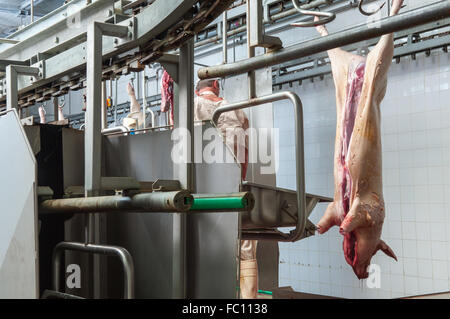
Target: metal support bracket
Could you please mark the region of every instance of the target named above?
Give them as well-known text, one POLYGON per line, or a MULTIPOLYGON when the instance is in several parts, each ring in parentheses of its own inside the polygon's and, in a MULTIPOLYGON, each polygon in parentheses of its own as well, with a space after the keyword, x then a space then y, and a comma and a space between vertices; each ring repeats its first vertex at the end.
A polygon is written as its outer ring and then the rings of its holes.
POLYGON ((19 65, 8 65, 6 68, 6 77, 7 85, 6 89, 7 101, 7 110, 13 109, 13 108, 18 110, 18 75, 27 75, 36 78, 38 77, 40 72, 39 68, 32 67, 19 65))
POLYGON ((125 37, 116 37, 114 40, 114 47, 118 47, 122 46, 128 42, 136 40, 137 34, 137 19, 136 17, 132 17, 129 21, 127 26, 127 32, 125 37))
POLYGON ((282 41, 278 37, 270 36, 264 34, 264 30, 263 19, 264 21, 262 1, 258 0, 249 0, 249 4, 248 9, 249 11, 247 16, 249 20, 247 24, 248 29, 249 43, 250 47, 263 47, 267 48, 271 50, 277 50, 282 48, 282 41))

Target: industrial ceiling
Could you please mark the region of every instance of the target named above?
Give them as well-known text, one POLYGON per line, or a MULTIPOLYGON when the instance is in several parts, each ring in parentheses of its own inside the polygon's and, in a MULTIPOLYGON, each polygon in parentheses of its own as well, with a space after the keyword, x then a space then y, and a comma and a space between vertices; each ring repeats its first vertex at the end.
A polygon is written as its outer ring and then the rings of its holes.
MULTIPOLYGON (((0 0, 0 37, 5 37, 17 30, 20 26, 30 24, 30 0, 0 0)), ((36 20, 63 4, 65 0, 34 0, 34 14, 36 20)))

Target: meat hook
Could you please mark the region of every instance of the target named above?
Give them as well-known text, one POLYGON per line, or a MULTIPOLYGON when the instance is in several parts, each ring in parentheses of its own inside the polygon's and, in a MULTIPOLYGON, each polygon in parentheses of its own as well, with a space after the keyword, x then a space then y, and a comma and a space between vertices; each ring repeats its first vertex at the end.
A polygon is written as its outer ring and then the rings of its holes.
POLYGON ((292 0, 292 2, 296 10, 302 14, 307 15, 315 16, 319 17, 319 20, 317 21, 296 22, 291 24, 292 26, 301 27, 313 27, 326 24, 334 20, 336 17, 335 13, 327 12, 313 11, 301 9, 301 7, 297 0, 292 0))

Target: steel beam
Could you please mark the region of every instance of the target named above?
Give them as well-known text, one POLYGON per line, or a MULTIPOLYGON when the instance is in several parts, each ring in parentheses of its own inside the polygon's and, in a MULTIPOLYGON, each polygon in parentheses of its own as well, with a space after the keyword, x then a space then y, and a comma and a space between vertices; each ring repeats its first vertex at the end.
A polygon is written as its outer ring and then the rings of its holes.
MULTIPOLYGON (((194 142, 194 84, 194 55, 193 38, 180 48, 180 53, 178 71, 178 81, 174 89, 178 92, 178 96, 174 116, 175 118, 174 129, 186 129, 190 134, 184 146, 188 153, 187 161, 174 164, 174 179, 179 180, 182 188, 195 192, 195 185, 194 162, 193 158, 194 154, 193 150, 194 142)), ((187 215, 175 214, 173 217, 172 268, 172 293, 173 298, 187 298, 187 257, 186 253, 187 245, 187 215)))
POLYGON ((394 16, 385 18, 370 24, 365 24, 355 27, 323 37, 300 43, 281 50, 234 63, 206 68, 202 68, 197 72, 200 79, 223 77, 241 74, 253 70, 271 66, 291 60, 296 59, 353 43, 362 41, 386 34, 398 31, 422 24, 445 18, 450 16, 450 1, 440 1, 440 2, 432 4, 410 11, 394 16))
POLYGON ((93 22, 88 28, 87 65, 86 63, 87 85, 86 94, 87 102, 86 117, 85 140, 85 188, 86 196, 96 196, 101 187, 101 124, 102 114, 101 110, 102 100, 102 35, 124 38, 128 36, 128 27, 97 22, 93 22))

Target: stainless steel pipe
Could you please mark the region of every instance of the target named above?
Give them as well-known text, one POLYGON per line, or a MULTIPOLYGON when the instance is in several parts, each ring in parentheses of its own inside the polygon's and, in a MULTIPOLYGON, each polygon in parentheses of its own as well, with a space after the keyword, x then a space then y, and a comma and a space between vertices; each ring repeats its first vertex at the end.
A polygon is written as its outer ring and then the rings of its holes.
POLYGON ((217 108, 212 115, 212 121, 215 126, 221 114, 227 112, 256 106, 283 100, 291 100, 294 110, 296 150, 295 149, 296 159, 296 175, 297 191, 298 215, 296 228, 289 233, 285 233, 269 234, 259 233, 258 236, 251 239, 262 239, 282 241, 295 241, 301 239, 303 235, 307 220, 306 203, 304 156, 304 139, 303 116, 303 109, 301 99, 293 92, 286 91, 269 95, 231 104, 225 105, 217 108))
POLYGON ((52 271, 53 281, 53 289, 58 292, 61 288, 60 277, 60 271, 62 264, 62 256, 64 251, 69 250, 104 255, 118 257, 122 264, 124 273, 124 298, 129 299, 133 299, 135 295, 135 280, 134 263, 132 257, 128 251, 124 247, 102 245, 88 244, 73 242, 61 242, 55 246, 53 253, 52 260, 53 267, 52 271))
POLYGON ((121 212, 134 212, 138 211, 151 212, 182 212, 187 211, 191 208, 193 197, 188 191, 183 190, 172 192, 157 192, 137 194, 131 197, 125 196, 110 196, 88 197, 62 199, 46 200, 40 203, 39 208, 39 213, 42 214, 81 213, 98 213, 121 212))
POLYGON ((368 23, 349 29, 294 45, 275 52, 269 53, 233 63, 198 69, 198 78, 205 79, 223 77, 236 75, 285 62, 350 44, 362 41, 386 34, 406 29, 415 26, 442 19, 450 16, 450 1, 440 1, 440 2, 432 4, 394 16, 385 18, 372 23, 368 23))

